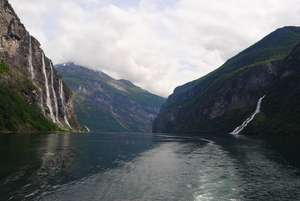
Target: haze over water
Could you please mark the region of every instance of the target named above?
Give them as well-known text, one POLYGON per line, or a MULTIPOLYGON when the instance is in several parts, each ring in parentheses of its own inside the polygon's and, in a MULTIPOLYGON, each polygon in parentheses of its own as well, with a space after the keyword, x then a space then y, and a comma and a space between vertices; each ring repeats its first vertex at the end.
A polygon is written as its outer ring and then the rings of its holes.
POLYGON ((213 135, 198 134, 192 135, 166 134, 101 133, 64 133, 60 134, 0 134, 0 200, 7 200, 147 200, 300 200, 299 150, 297 146, 300 141, 300 137, 296 136, 282 137, 267 136, 213 135))

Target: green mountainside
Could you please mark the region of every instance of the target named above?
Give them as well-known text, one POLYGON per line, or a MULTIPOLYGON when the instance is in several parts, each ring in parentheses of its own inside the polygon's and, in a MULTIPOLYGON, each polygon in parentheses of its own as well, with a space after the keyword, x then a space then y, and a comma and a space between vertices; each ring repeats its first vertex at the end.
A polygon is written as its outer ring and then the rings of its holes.
POLYGON ((246 134, 291 134, 300 133, 300 128, 296 122, 300 122, 297 111, 299 99, 299 85, 296 80, 300 78, 298 74, 299 58, 299 51, 296 46, 300 40, 300 27, 283 27, 273 32, 256 43, 227 61, 221 67, 199 79, 178 87, 174 91, 168 98, 160 113, 153 123, 153 132, 174 132, 187 133, 191 132, 210 133, 230 133, 254 112, 259 98, 266 95, 262 103, 261 112, 255 118, 242 132, 246 134))
POLYGON ((164 98, 152 94, 136 86, 127 80, 116 80, 104 73, 99 71, 94 71, 84 67, 76 65, 72 63, 54 65, 62 76, 64 81, 65 81, 73 92, 75 98, 74 101, 74 107, 80 123, 92 131, 126 132, 151 132, 151 126, 153 121, 159 112, 161 105, 165 102, 164 98))
POLYGON ((300 41, 295 47, 291 53, 287 56, 285 58, 280 65, 278 70, 279 74, 279 80, 272 87, 268 92, 266 97, 263 102, 263 111, 257 115, 253 122, 249 126, 245 128, 244 132, 245 134, 258 133, 275 134, 279 135, 286 134, 300 134, 300 103, 299 105, 300 97, 300 41))
POLYGON ((0 45, 0 132, 14 131, 18 132, 47 131, 77 131, 81 129, 74 112, 72 100, 72 95, 62 80, 59 74, 53 68, 51 60, 46 57, 37 39, 31 36, 22 23, 7 0, 0 0, 0 38, 1 36, 0 45))
POLYGON ((58 126, 56 125, 48 119, 44 117, 40 111, 35 107, 26 102, 12 85, 8 87, 1 84, 0 85, 0 131, 36 131, 34 130, 43 131, 52 131, 59 130, 58 126))

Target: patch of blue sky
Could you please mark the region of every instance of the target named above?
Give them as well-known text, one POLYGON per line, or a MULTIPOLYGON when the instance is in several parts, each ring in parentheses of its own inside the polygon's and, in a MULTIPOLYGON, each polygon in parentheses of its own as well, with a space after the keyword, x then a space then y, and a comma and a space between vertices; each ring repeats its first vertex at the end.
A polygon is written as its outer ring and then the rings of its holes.
POLYGON ((56 30, 57 22, 56 20, 57 16, 56 17, 53 13, 53 15, 47 15, 44 17, 43 30, 45 34, 48 39, 48 40, 52 40, 55 39, 56 35, 54 34, 54 30, 56 30))
POLYGON ((180 0, 124 0, 101 0, 103 1, 99 1, 104 5, 113 5, 120 8, 124 9, 135 8, 139 8, 141 2, 147 2, 147 4, 154 4, 156 5, 156 9, 161 10, 163 10, 171 6, 180 0))
POLYGON ((133 8, 138 8, 141 0, 104 0, 100 2, 103 2, 103 5, 113 5, 120 8, 124 9, 133 8))
POLYGON ((150 0, 148 1, 156 4, 156 8, 161 11, 174 6, 178 1, 179 3, 179 0, 150 0))
POLYGON ((171 81, 181 82, 180 83, 180 84, 184 84, 186 81, 185 77, 178 75, 180 74, 174 73, 172 73, 168 75, 167 74, 166 78, 171 81))
POLYGON ((189 71, 197 72, 198 68, 198 66, 191 64, 185 61, 180 61, 180 65, 182 66, 184 67, 182 67, 177 70, 178 72, 189 71))
POLYGON ((153 27, 160 36, 166 40, 176 40, 176 39, 178 36, 167 27, 162 22, 158 21, 154 23, 153 27))
POLYGON ((96 8, 98 8, 102 6, 106 6, 106 2, 105 4, 106 1, 103 2, 102 0, 92 0, 90 1, 76 1, 77 5, 81 7, 82 9, 87 10, 87 11, 92 10, 96 8))

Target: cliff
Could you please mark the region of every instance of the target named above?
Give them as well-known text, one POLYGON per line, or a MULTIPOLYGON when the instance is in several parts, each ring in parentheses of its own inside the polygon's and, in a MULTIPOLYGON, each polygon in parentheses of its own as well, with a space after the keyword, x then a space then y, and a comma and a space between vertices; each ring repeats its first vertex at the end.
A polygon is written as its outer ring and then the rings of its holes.
MULTIPOLYGON (((168 98, 160 113, 153 123, 153 132, 177 132, 226 133, 230 133, 253 113, 260 97, 266 95, 262 103, 262 111, 243 132, 249 134, 278 134, 275 127, 269 124, 279 124, 278 120, 282 114, 278 116, 271 112, 267 113, 264 111, 272 111, 272 96, 283 97, 294 92, 285 90, 292 88, 295 93, 297 85, 285 85, 279 91, 278 86, 280 86, 298 72, 297 63, 297 49, 293 49, 300 40, 300 28, 296 27, 285 27, 276 30, 256 43, 227 61, 219 68, 205 76, 199 79, 178 87, 174 91, 168 98), (290 55, 291 51, 295 53, 290 55), (286 64, 290 65, 288 68, 286 64)), ((300 129, 296 130, 286 130, 280 134, 291 134, 296 132, 300 133, 300 129)), ((299 99, 295 99, 293 105, 290 104, 290 108, 294 108, 298 107, 296 103, 299 99)), ((283 102, 278 105, 277 111, 282 110, 283 102)), ((296 126, 295 122, 300 120, 297 116, 291 117, 297 119, 292 124, 296 126)))
POLYGON ((72 94, 61 78, 57 71, 53 67, 52 62, 45 56, 39 42, 32 36, 31 36, 15 13, 13 9, 7 0, 0 0, 0 59, 1 63, 0 70, 0 83, 3 97, 10 97, 12 100, 17 99, 19 104, 14 105, 3 101, 2 104, 0 119, 0 130, 26 131, 41 130, 75 130, 80 129, 73 107, 72 94), (49 126, 43 125, 39 125, 46 121, 49 126), (14 125, 7 126, 13 122, 14 125), (44 117, 48 119, 49 121, 45 120, 44 117))
POLYGON ((152 124, 153 121, 159 112, 161 106, 165 101, 165 99, 150 93, 135 85, 129 81, 123 79, 117 80, 102 72, 98 71, 94 71, 90 69, 70 63, 54 65, 55 67, 63 77, 63 79, 68 85, 72 91, 75 97, 74 102, 76 112, 80 123, 85 126, 86 130, 94 131, 127 132, 151 132, 152 124))

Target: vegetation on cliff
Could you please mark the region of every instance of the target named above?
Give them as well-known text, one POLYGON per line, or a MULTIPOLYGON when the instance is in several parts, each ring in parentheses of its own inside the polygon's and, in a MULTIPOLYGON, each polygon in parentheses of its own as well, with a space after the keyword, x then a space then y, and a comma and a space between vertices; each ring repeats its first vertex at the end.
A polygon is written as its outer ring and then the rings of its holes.
POLYGON ((279 73, 278 80, 272 87, 268 92, 266 98, 263 102, 263 109, 261 113, 257 115, 257 116, 249 126, 244 129, 244 134, 260 133, 269 134, 283 135, 288 134, 300 134, 300 128, 299 124, 300 120, 300 107, 299 103, 300 99, 300 81, 299 83, 300 75, 300 41, 291 52, 285 58, 281 63, 278 70, 279 73))
POLYGON ((10 131, 37 131, 70 130, 78 130, 81 128, 78 122, 73 108, 72 95, 62 80, 61 77, 53 67, 51 60, 47 59, 38 41, 30 35, 20 20, 7 0, 0 0, 0 11, 1 15, 0 22, 0 83, 2 91, 2 95, 0 104, 2 107, 2 122, 0 127, 0 131, 7 131, 13 129, 10 131), (9 100, 16 100, 16 103, 9 104, 5 98, 9 100), (46 117, 52 124, 45 120, 46 117), (18 112, 17 106, 21 107, 18 112), (25 115, 26 110, 29 114, 25 115), (40 124, 36 123, 41 120, 40 124), (10 125, 7 121, 11 121, 10 125), (44 115, 44 118, 39 117, 44 115), (21 115, 19 118, 17 114, 21 115))
MULTIPOLYGON (((284 97, 293 92, 284 90, 298 86, 290 81, 289 86, 283 85, 285 79, 280 79, 285 71, 281 68, 287 63, 286 59, 291 57, 289 54, 300 40, 300 27, 285 27, 275 31, 253 45, 227 61, 219 68, 205 76, 199 79, 178 87, 174 91, 169 97, 161 112, 153 125, 153 132, 177 132, 228 133, 232 131, 238 126, 254 112, 257 101, 261 96, 266 95, 266 97, 263 101, 262 111, 248 128, 243 132, 249 134, 257 134, 261 133, 266 134, 277 134, 276 129, 270 125, 258 122, 267 121, 277 124, 282 122, 272 118, 270 113, 265 113, 274 103, 267 104, 271 99, 271 91, 278 91, 278 87, 282 86, 281 91, 277 94, 284 97), (258 126, 264 124, 268 129, 258 126), (255 126, 256 124, 256 129, 249 129, 255 126)), ((279 101, 279 97, 276 97, 279 104, 277 109, 283 110, 282 105, 285 103, 279 101)), ((278 118, 284 117, 281 114, 276 114, 278 118)), ((289 105, 291 109, 297 105, 289 105)), ((287 80, 292 79, 289 74, 287 80)), ((295 133, 291 129, 288 133, 295 133)))
POLYGON ((81 124, 87 126, 92 131, 126 132, 151 132, 151 126, 154 119, 158 114, 162 104, 165 102, 165 99, 150 93, 142 88, 136 86, 128 80, 117 80, 100 71, 94 71, 84 67, 76 65, 73 63, 68 63, 55 65, 55 66, 62 75, 64 80, 73 92, 75 98, 74 103, 76 113, 81 124))
POLYGON ((53 131, 60 130, 57 125, 56 125, 51 121, 43 116, 41 112, 35 107, 31 105, 27 102, 17 93, 15 93, 16 89, 15 90, 13 86, 7 87, 1 84, 0 85, 0 131, 16 131, 20 132, 37 131, 53 131))

